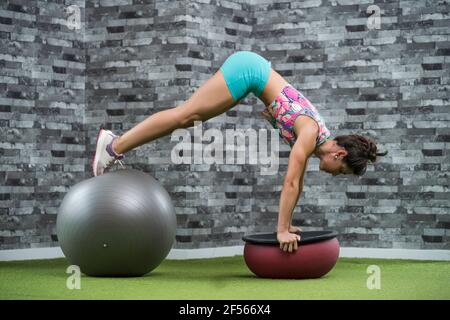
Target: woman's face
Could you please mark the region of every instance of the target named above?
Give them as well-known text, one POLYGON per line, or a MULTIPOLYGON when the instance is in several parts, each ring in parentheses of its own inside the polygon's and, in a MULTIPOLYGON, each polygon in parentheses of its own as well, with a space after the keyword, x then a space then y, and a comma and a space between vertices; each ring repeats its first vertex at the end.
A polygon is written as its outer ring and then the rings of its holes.
POLYGON ((341 174, 352 174, 351 170, 342 159, 343 159, 346 153, 345 154, 345 150, 344 153, 340 152, 330 153, 321 157, 319 165, 319 169, 331 174, 334 176, 341 174))

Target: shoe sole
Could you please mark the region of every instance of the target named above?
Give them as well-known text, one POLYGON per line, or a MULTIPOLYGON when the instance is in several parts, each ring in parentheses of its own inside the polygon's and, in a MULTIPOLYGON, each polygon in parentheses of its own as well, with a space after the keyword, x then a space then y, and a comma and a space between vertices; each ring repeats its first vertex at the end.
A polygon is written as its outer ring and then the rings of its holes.
POLYGON ((102 135, 103 131, 105 131, 103 128, 99 130, 96 141, 96 148, 97 148, 94 156, 92 164, 93 172, 94 176, 96 176, 96 171, 98 163, 98 158, 99 150, 97 150, 99 145, 100 139, 102 139, 103 140, 101 142, 103 146, 103 141, 107 135, 102 135), (101 137, 103 138, 100 138, 101 137))

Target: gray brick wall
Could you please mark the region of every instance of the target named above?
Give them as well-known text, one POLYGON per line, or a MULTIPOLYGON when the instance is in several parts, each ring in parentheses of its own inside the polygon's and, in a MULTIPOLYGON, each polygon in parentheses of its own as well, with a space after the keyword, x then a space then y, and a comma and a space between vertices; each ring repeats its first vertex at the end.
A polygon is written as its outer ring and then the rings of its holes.
MULTIPOLYGON (((254 50, 273 62, 272 66, 318 107, 334 135, 356 133, 372 136, 390 153, 361 177, 333 177, 318 171, 318 159, 311 159, 305 181, 304 191, 296 208, 294 222, 303 226, 305 230, 332 229, 340 232, 341 246, 429 249, 450 249, 449 178, 449 64, 450 58, 449 5, 444 1, 392 1, 320 0, 281 2, 277 1, 174 1, 140 0, 36 1, 2 1, 0 9, 0 127, 2 137, 0 152, 0 249, 6 249, 57 245, 54 229, 58 205, 71 185, 91 175, 90 168, 97 130, 101 125, 120 134, 154 112, 178 105, 215 72, 229 55, 238 50, 254 50), (65 8, 73 4, 81 8, 82 29, 67 29, 65 8), (368 30, 366 8, 374 3, 381 9, 381 30, 368 30)), ((127 153, 126 165, 148 172, 158 178, 171 194, 176 207, 178 223, 176 248, 194 248, 240 245, 243 233, 275 230, 282 179, 287 168, 288 146, 280 144, 280 166, 277 175, 262 176, 258 165, 176 165, 170 161, 170 151, 176 143, 165 137, 127 153)), ((203 124, 203 128, 269 128, 259 113, 264 105, 251 94, 232 110, 203 124)))
MULTIPOLYGON (((312 159, 306 178, 304 191, 296 212, 295 220, 301 225, 334 229, 339 232, 342 246, 449 249, 450 224, 448 164, 449 160, 449 56, 450 52, 449 4, 443 1, 317 1, 290 2, 256 1, 253 10, 255 22, 253 32, 254 48, 263 51, 273 62, 274 67, 309 98, 320 110, 334 136, 351 133, 368 135, 376 139, 382 147, 391 153, 370 169, 364 177, 338 177, 331 179, 326 174, 318 173, 318 159, 312 159), (381 30, 370 30, 367 26, 367 7, 374 4, 381 9, 381 30)), ((265 199, 260 204, 272 206, 276 214, 276 199, 265 199)))
POLYGON ((86 143, 84 138, 85 86, 85 68, 84 27, 78 30, 70 29, 66 23, 69 13, 64 10, 73 3, 80 8, 80 17, 83 21, 84 1, 58 1, 2 0, 0 6, 0 156, 0 248, 4 249, 34 247, 56 246, 54 232, 57 209, 64 194, 69 186, 85 177, 85 165, 86 143))

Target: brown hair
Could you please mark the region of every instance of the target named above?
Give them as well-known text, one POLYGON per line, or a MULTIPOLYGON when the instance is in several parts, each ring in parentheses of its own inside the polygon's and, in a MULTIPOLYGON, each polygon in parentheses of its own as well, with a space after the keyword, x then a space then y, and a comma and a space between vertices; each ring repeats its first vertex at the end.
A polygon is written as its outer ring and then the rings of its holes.
POLYGON ((362 176, 366 172, 368 159, 373 163, 377 160, 377 156, 385 156, 388 152, 381 153, 377 152, 377 147, 374 141, 369 138, 359 135, 342 135, 334 138, 339 146, 344 147, 348 153, 343 159, 343 160, 353 172, 355 175, 362 176))

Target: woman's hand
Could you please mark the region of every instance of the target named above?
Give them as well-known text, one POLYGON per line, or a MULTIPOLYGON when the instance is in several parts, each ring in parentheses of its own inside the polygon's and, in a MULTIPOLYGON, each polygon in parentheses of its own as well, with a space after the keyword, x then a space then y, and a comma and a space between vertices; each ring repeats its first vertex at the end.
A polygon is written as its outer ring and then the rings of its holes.
POLYGON ((295 233, 303 231, 302 230, 300 227, 292 226, 289 227, 289 232, 291 233, 295 233))
POLYGON ((300 227, 292 226, 289 227, 289 232, 291 233, 295 233, 303 231, 302 230, 300 227))
POLYGON ((301 240, 300 239, 300 236, 296 234, 290 233, 289 231, 286 231, 282 232, 277 232, 277 239, 280 244, 280 249, 286 252, 286 251, 293 252, 293 250, 297 250, 298 246, 297 241, 301 240))

